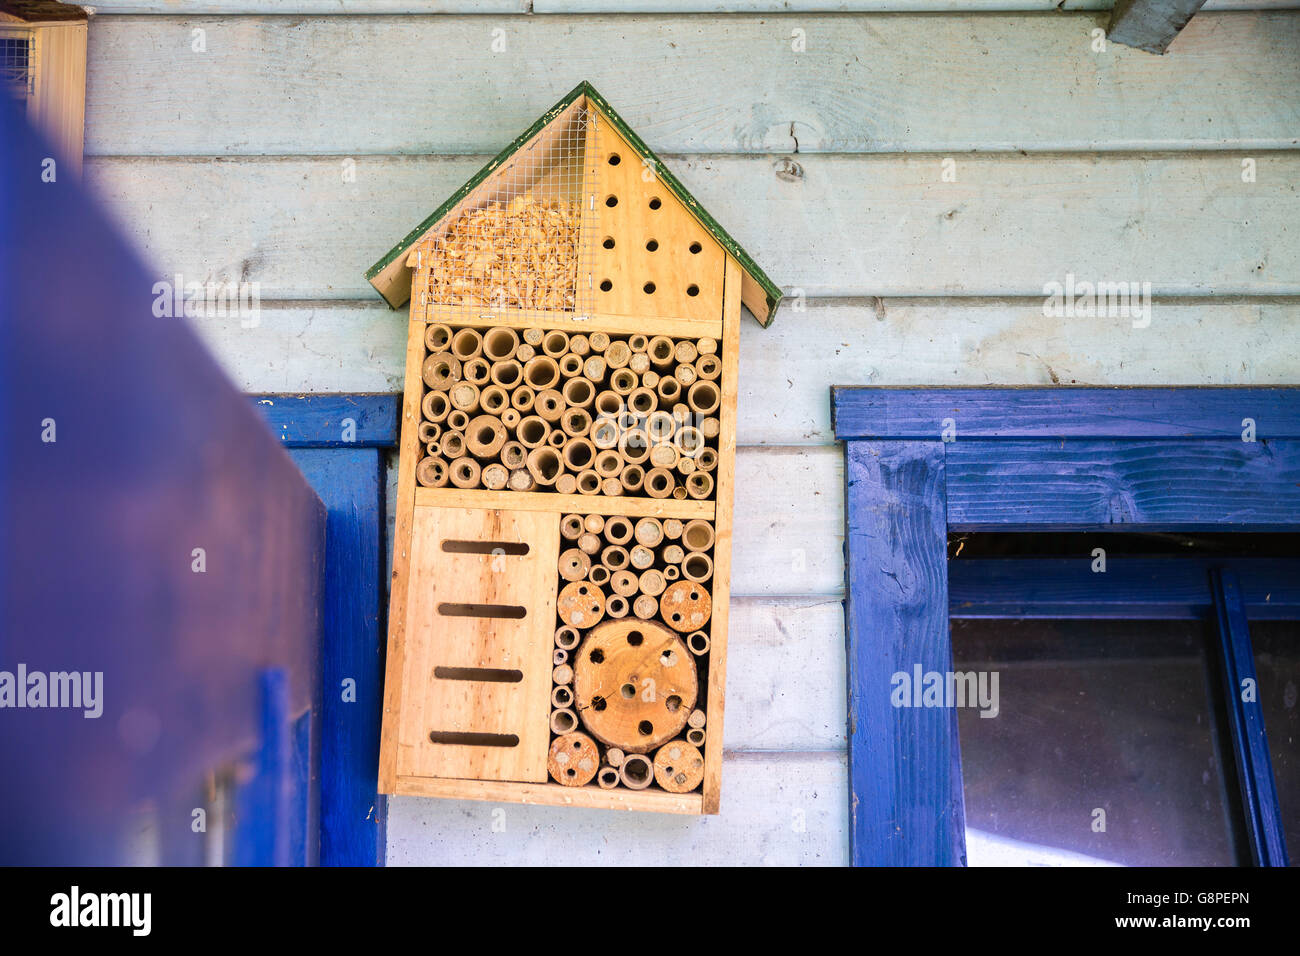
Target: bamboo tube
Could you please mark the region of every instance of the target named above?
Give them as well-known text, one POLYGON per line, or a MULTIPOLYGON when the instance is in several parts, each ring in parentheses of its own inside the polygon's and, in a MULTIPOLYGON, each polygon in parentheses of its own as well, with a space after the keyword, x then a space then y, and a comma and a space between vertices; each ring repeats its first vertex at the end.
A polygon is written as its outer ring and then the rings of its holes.
POLYGON ((625 491, 633 494, 642 488, 644 479, 644 470, 638 465, 630 464, 625 466, 620 474, 619 479, 622 486, 625 491))
POLYGON ((578 493, 585 495, 594 495, 599 494, 601 487, 601 479, 593 469, 585 469, 577 473, 576 480, 576 486, 578 493))
POLYGON ((714 380, 718 379, 721 373, 721 361, 716 356, 710 355, 702 355, 695 364, 695 368, 699 378, 705 380, 714 380))
POLYGON ((638 544, 630 548, 629 557, 630 566, 637 570, 641 571, 651 567, 654 563, 655 559, 654 549, 638 544))
POLYGON ((600 769, 597 774, 597 781, 599 788, 607 790, 615 789, 619 785, 620 777, 618 770, 611 766, 607 766, 600 769))
POLYGON ((596 389, 589 379, 582 378, 574 378, 565 382, 562 389, 562 400, 570 406, 580 408, 589 408, 594 402, 596 395, 596 389))
POLYGON ((634 351, 629 360, 628 366, 629 370, 639 376, 645 374, 650 368, 651 363, 649 357, 646 353, 634 351))
POLYGON ((429 391, 422 400, 422 411, 424 418, 433 423, 441 422, 446 418, 451 409, 450 402, 445 391, 429 391))
POLYGON ((601 479, 601 491, 605 496, 614 497, 623 496, 624 489, 619 478, 611 476, 601 479))
POLYGON ((587 515, 583 520, 585 530, 597 534, 602 533, 604 526, 604 516, 597 513, 587 515))
POLYGON ((682 385, 675 377, 665 376, 658 381, 657 390, 661 405, 670 406, 677 401, 682 392, 682 385))
POLYGON ((587 438, 576 437, 568 440, 562 448, 562 454, 565 466, 571 471, 575 473, 588 469, 593 461, 595 454, 595 448, 587 438))
MULTIPOLYGON (((563 709, 570 708, 573 703, 573 690, 567 686, 562 685, 554 687, 551 697, 552 706, 557 709, 563 709)), ((566 652, 557 649, 557 654, 566 652)))
POLYGON ((490 369, 490 378, 492 383, 509 391, 521 383, 523 376, 523 367, 521 363, 513 359, 493 363, 490 369))
POLYGON ((669 544, 662 549, 661 555, 664 562, 669 565, 680 565, 685 556, 685 551, 682 546, 675 544, 669 544))
POLYGON ((606 373, 607 364, 602 356, 594 355, 587 358, 583 367, 583 375, 594 383, 599 383, 603 381, 606 373))
POLYGON ((448 326, 443 324, 433 324, 427 326, 425 330, 425 343, 427 351, 434 353, 445 351, 450 347, 452 332, 448 326))
POLYGON ((694 709, 688 717, 687 723, 689 727, 698 729, 705 727, 707 718, 703 710, 694 709))
POLYGON ((642 418, 648 417, 656 408, 658 404, 658 399, 655 392, 645 387, 638 387, 627 396, 627 406, 629 410, 642 418))
POLYGON ((426 443, 425 448, 425 454, 429 456, 441 456, 440 439, 426 443))
POLYGON ((535 486, 535 481, 525 466, 517 469, 512 470, 510 474, 509 487, 512 491, 525 492, 532 491, 535 486))
POLYGON ((648 438, 643 430, 634 428, 626 431, 621 436, 618 449, 624 460, 630 464, 641 464, 648 459, 650 447, 648 438))
POLYGON ((507 429, 499 419, 490 415, 479 415, 470 421, 466 429, 466 446, 470 454, 479 458, 492 458, 497 456, 503 447, 508 437, 507 429))
POLYGON ((584 526, 582 516, 577 514, 570 514, 563 516, 560 527, 561 536, 565 539, 575 541, 582 535, 584 526))
POLYGON ((568 665, 559 665, 554 668, 552 676, 553 683, 557 685, 567 685, 572 683, 574 674, 572 668, 568 665))
POLYGON ((703 748, 706 738, 706 731, 701 728, 691 728, 686 731, 685 738, 687 742, 698 748, 703 748))
POLYGON ((643 593, 656 597, 663 593, 667 585, 663 575, 660 571, 652 568, 643 571, 639 578, 638 583, 639 590, 643 593))
POLYGON ((684 532, 684 527, 683 523, 680 519, 672 518, 668 518, 663 521, 664 536, 667 540, 676 540, 680 538, 684 532))
POLYGON ((694 460, 688 457, 680 457, 675 466, 678 473, 684 476, 691 474, 695 469, 695 464, 694 460))
POLYGON ((671 442, 660 442, 652 445, 650 452, 649 461, 652 467, 659 469, 671 469, 675 467, 680 457, 676 448, 671 442))
POLYGON ((426 358, 422 366, 422 376, 426 385, 435 390, 446 390, 453 383, 460 380, 462 371, 461 362, 451 354, 443 352, 430 355, 426 358))
POLYGON ((671 409, 671 413, 675 421, 680 425, 684 425, 692 421, 693 415, 688 405, 683 402, 680 402, 673 405, 671 409))
POLYGON ((615 419, 622 413, 624 407, 623 398, 617 393, 612 391, 602 391, 597 394, 594 405, 597 417, 615 419))
POLYGON ((649 787, 654 778, 653 769, 650 759, 642 754, 627 754, 620 770, 620 776, 624 785, 633 790, 642 790, 649 787))
POLYGON ((591 347, 587 336, 579 333, 570 337, 569 346, 569 351, 578 356, 584 357, 591 352, 591 347))
POLYGON ((630 360, 632 353, 626 342, 621 340, 611 342, 604 354, 609 367, 614 370, 626 367, 630 360))
POLYGON ((593 351, 598 352, 604 352, 610 344, 610 338, 608 334, 603 332, 593 332, 590 337, 590 344, 593 351))
POLYGON ((635 429, 640 428, 644 421, 644 416, 638 414, 630 409, 624 409, 615 420, 622 433, 635 429))
POLYGON ((687 394, 687 403, 693 412, 698 415, 707 416, 711 415, 718 410, 720 403, 720 390, 715 382, 701 380, 692 385, 687 394))
POLYGON ((480 357, 464 361, 462 368, 462 380, 481 386, 487 384, 490 379, 490 364, 480 357))
POLYGON ((573 494, 577 492, 578 484, 578 480, 577 476, 569 472, 565 472, 557 477, 555 485, 556 492, 562 494, 573 494))
POLYGON ((537 354, 534 347, 526 343, 522 343, 517 348, 513 357, 522 363, 526 362, 537 354))
POLYGON ((464 435, 456 430, 444 434, 440 440, 440 449, 444 457, 450 460, 458 459, 464 455, 465 447, 464 435))
POLYGON ((576 628, 566 625, 558 628, 555 633, 555 644, 560 648, 571 651, 577 647, 581 639, 580 633, 576 628))
POLYGON ((653 468, 646 473, 644 485, 647 494, 653 498, 666 498, 671 495, 675 486, 675 480, 671 472, 661 468, 653 468))
POLYGON ((707 499, 714 491, 714 480, 708 472, 698 471, 686 477, 685 486, 690 497, 696 499, 707 499))
POLYGON ((468 457, 461 457, 452 462, 450 467, 451 483, 457 487, 469 489, 478 487, 480 483, 481 467, 477 461, 468 457))
POLYGON ((602 549, 602 541, 598 535, 588 532, 583 532, 578 539, 578 546, 585 552, 590 555, 595 555, 602 549))
POLYGON ((482 354, 482 336, 476 329, 467 327, 459 330, 452 336, 450 351, 455 357, 463 362, 469 359, 477 357, 482 354))
POLYGON ((560 648, 555 648, 553 652, 553 664, 557 666, 568 663, 569 657, 568 651, 560 648))
POLYGON ((708 636, 702 631, 697 631, 690 634, 686 640, 687 646, 690 651, 697 656, 701 656, 708 652, 710 644, 708 636))
POLYGON ((607 584, 610 578, 610 571, 602 565, 594 565, 591 570, 588 578, 592 583, 602 587, 607 584))
POLYGON ((591 566, 591 561, 589 556, 579 548, 575 547, 564 550, 560 555, 558 562, 558 572, 561 578, 567 581, 577 581, 586 578, 591 566))
POLYGON ((716 417, 706 417, 700 423, 700 429, 707 439, 717 438, 720 432, 720 420, 716 417))
POLYGON ((446 422, 447 426, 455 431, 462 432, 467 425, 469 420, 468 416, 463 410, 454 409, 449 412, 446 422))
POLYGON ((683 387, 688 387, 694 383, 699 376, 697 371, 694 365, 678 365, 674 371, 674 377, 679 384, 683 387))
POLYGON ((543 447, 546 443, 546 439, 550 431, 549 425, 538 415, 528 415, 521 420, 516 430, 516 438, 525 448, 532 449, 543 447))
POLYGON ((628 344, 633 353, 644 353, 647 351, 649 339, 647 335, 640 333, 633 333, 628 338, 628 344))
POLYGON ((601 563, 613 572, 625 569, 629 562, 629 552, 620 545, 609 545, 601 551, 601 563))
POLYGON ((544 335, 541 345, 544 354, 556 360, 569 350, 569 337, 564 331, 554 330, 544 335))
POLYGON ((610 587, 617 594, 627 597, 635 595, 638 591, 639 584, 637 575, 625 569, 612 571, 610 582, 610 587))
POLYGON ((558 450, 562 449, 568 440, 568 436, 560 429, 552 429, 547 438, 547 445, 558 450))
MULTIPOLYGON (((617 478, 624 467, 623 459, 615 450, 598 450, 593 463, 594 470, 603 480, 607 478, 617 478)), ((597 444, 593 439, 593 445, 597 444)))
POLYGON ((606 749, 604 756, 604 760, 607 765, 612 768, 619 768, 625 760, 625 753, 621 748, 611 747, 606 749))
MULTIPOLYGON (((571 407, 565 409, 561 417, 560 424, 564 432, 575 440, 582 439, 591 448, 591 443, 584 438, 591 426, 592 420, 590 415, 585 409, 578 407, 571 407)), ((594 449, 591 456, 594 457, 594 449)))
POLYGON ((681 533, 682 544, 688 551, 705 552, 714 545, 715 535, 713 525, 705 519, 694 519, 686 524, 681 533))
POLYGON ((449 475, 446 463, 441 457, 430 457, 423 458, 416 466, 416 478, 420 485, 427 487, 443 487, 447 485, 449 479, 449 475))
POLYGON ((718 349, 718 343, 716 339, 710 338, 700 338, 695 344, 700 355, 713 355, 717 353, 718 349))
POLYGON ((519 441, 508 441, 502 446, 500 457, 503 465, 512 470, 526 466, 527 449, 519 441))
POLYGON ((657 598, 653 596, 645 594, 641 594, 634 599, 633 606, 633 613, 637 617, 644 620, 649 620, 653 618, 657 615, 659 608, 659 604, 657 598))
POLYGON ((676 362, 680 365, 688 365, 696 361, 699 354, 697 346, 689 340, 681 340, 676 343, 674 355, 676 362))
POLYGON ((509 470, 499 462, 493 462, 484 466, 482 472, 482 480, 484 487, 490 490, 502 490, 506 488, 509 478, 509 470))
POLYGON ((503 423, 507 428, 512 430, 516 428, 520 422, 523 416, 518 409, 512 407, 504 409, 501 413, 500 417, 503 423))
POLYGON ((634 537, 638 543, 650 548, 654 548, 662 542, 664 535, 662 523, 654 517, 643 517, 636 522, 634 529, 634 537))
POLYGON ((701 430, 694 425, 683 425, 673 437, 674 444, 682 455, 694 459, 705 447, 706 440, 701 430))
POLYGON ((616 619, 625 617, 629 612, 629 605, 626 597, 619 595, 613 595, 607 600, 605 611, 608 616, 616 619))
POLYGON ((562 458, 554 448, 536 448, 529 452, 527 463, 528 471, 539 486, 548 487, 554 485, 557 478, 565 472, 562 458))
POLYGON ((548 422, 554 423, 559 420, 565 409, 565 399, 559 391, 547 388, 535 394, 533 406, 534 413, 548 422))
POLYGON ((620 545, 625 544, 631 540, 633 535, 633 526, 630 520, 623 516, 610 516, 606 521, 604 532, 606 540, 613 544, 620 545))
POLYGON ((542 329, 534 327, 524 330, 523 335, 524 342, 535 347, 542 344, 544 333, 542 329))
POLYGON ((657 369, 663 370, 671 366, 675 353, 675 346, 671 339, 663 335, 658 335, 649 340, 647 350, 653 366, 657 369))
POLYGON ((713 563, 711 558, 703 552, 692 552, 685 557, 681 564, 682 576, 688 580, 703 583, 713 576, 713 563))
POLYGON ((659 410, 651 413, 646 420, 645 429, 647 436, 652 444, 666 442, 671 440, 677 427, 677 423, 671 414, 665 411, 659 410))
POLYGON ((680 485, 678 485, 672 489, 672 498, 675 500, 685 500, 688 495, 686 488, 680 485))
POLYGON ((657 388, 658 384, 661 379, 659 373, 653 370, 645 371, 641 376, 641 384, 644 386, 653 390, 657 388))
POLYGON ((568 353, 563 356, 557 361, 562 375, 569 379, 581 375, 583 370, 584 362, 581 357, 568 353))
POLYGON ((560 382, 560 372, 558 364, 554 358, 548 355, 533 357, 524 367, 524 382, 536 391, 553 388, 560 382))
POLYGON ((510 407, 510 400, 509 395, 504 388, 496 385, 488 385, 479 392, 479 404, 482 410, 490 414, 499 416, 501 412, 510 407))
POLYGON ((421 421, 418 427, 418 436, 421 444, 427 444, 431 442, 437 442, 441 435, 441 426, 439 423, 430 421, 421 421))
POLYGON ((570 708, 562 708, 552 711, 550 718, 550 727, 553 733, 562 736, 576 730, 578 723, 576 715, 570 708))
POLYGON ((614 371, 610 377, 610 386, 617 395, 628 395, 638 387, 638 377, 630 368, 621 368, 614 371))
POLYGON ((662 574, 666 582, 671 582, 676 581, 680 576, 680 568, 675 565, 670 565, 662 569, 662 574))

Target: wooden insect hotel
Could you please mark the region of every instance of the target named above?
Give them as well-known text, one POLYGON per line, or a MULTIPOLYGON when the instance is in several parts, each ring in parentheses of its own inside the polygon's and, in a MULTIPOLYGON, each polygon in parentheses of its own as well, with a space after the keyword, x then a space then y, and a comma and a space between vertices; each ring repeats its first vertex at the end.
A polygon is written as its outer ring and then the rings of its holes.
POLYGON ((719 805, 734 474, 738 350, 742 303, 766 326, 781 292, 700 206, 590 85, 584 82, 538 120, 373 267, 367 277, 394 308, 410 303, 379 786, 386 793, 687 813, 717 813, 719 805))

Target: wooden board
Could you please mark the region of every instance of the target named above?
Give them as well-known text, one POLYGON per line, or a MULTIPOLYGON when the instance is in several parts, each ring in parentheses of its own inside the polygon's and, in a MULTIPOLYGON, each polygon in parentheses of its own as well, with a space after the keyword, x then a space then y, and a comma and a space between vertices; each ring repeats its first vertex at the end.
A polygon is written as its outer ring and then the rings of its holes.
POLYGON ((658 171, 626 142, 604 114, 598 111, 591 163, 595 178, 595 234, 583 239, 591 250, 596 308, 601 312, 643 317, 676 316, 715 322, 722 312, 723 249, 673 194, 657 180, 658 171))
MULTIPOLYGON (((1092 51, 1090 31, 1105 24, 1104 15, 1041 13, 766 17, 753 15, 545 17, 437 19, 420 28, 398 17, 253 17, 208 24, 207 53, 196 55, 178 38, 194 26, 189 17, 96 18, 90 45, 87 150, 95 155, 330 155, 336 172, 341 157, 396 153, 412 156, 434 152, 492 156, 582 78, 589 79, 661 155, 665 152, 937 151, 989 150, 1166 149, 1218 147, 1294 148, 1300 102, 1295 96, 1300 18, 1284 12, 1200 15, 1185 28, 1173 56, 1158 58, 1112 43, 1103 54, 1092 51), (158 122, 159 93, 184 107, 158 122), (506 53, 491 54, 492 28, 505 30, 506 53), (805 31, 806 53, 791 49, 795 28, 805 31), (348 79, 304 85, 308 76, 348 79)), ((481 158, 449 188, 424 188, 432 205, 385 234, 362 271, 483 163, 481 158)), ((696 193, 719 221, 740 230, 747 218, 726 217, 696 193)), ((735 236, 762 263, 766 261, 742 235, 735 236)))
MULTIPOLYGON (((1071 275, 1090 281, 1149 280, 1153 295, 1300 294, 1300 244, 1288 240, 1300 213, 1300 152, 1145 156, 958 156, 957 183, 941 183, 942 157, 799 156, 802 178, 787 182, 769 157, 727 157, 668 160, 694 194, 760 262, 780 262, 782 284, 791 295, 822 296, 974 295, 1035 297, 1042 309, 1045 283, 1071 275), (1256 183, 1241 182, 1244 155, 1256 155, 1256 183), (1023 242, 1023 236, 1052 236, 1051 242, 1023 242)), ((87 162, 87 174, 142 250, 166 266, 155 274, 259 282, 263 301, 291 298, 372 300, 374 291, 363 277, 372 260, 410 227, 410 195, 446 195, 474 171, 476 159, 358 158, 356 183, 342 184, 337 158, 243 159, 236 170, 225 161, 119 159, 87 162), (209 216, 197 232, 192 223, 206 212, 209 216)), ((784 317, 802 329, 804 317, 790 300, 784 317)))
MULTIPOLYGON (((972 12, 1080 10, 1109 10, 1114 0, 1064 0, 1064 4, 1046 0, 635 0, 629 3, 624 0, 187 0, 186 12, 191 15, 236 14, 316 15, 469 14, 516 14, 521 15, 599 13, 683 13, 896 12, 972 12)), ((100 16, 115 14, 177 14, 176 0, 102 0, 94 6, 100 16)), ((1204 10, 1247 10, 1296 8, 1296 0, 1207 0, 1204 10)))
POLYGON ((485 507, 562 514, 570 513, 616 515, 713 519, 716 507, 714 501, 698 500, 657 499, 648 497, 565 494, 542 492, 525 492, 469 490, 450 487, 422 488, 416 489, 416 504, 438 506, 485 507))
POLYGON ((398 773, 403 776, 467 777, 482 780, 545 781, 556 591, 555 561, 559 551, 559 516, 539 513, 416 507, 412 526, 410 580, 406 611, 406 653, 399 734, 398 773), (430 735, 487 735, 514 739, 512 743, 433 739, 430 735), (526 554, 514 554, 511 546, 527 546, 526 554), (474 551, 455 550, 470 544, 474 551))

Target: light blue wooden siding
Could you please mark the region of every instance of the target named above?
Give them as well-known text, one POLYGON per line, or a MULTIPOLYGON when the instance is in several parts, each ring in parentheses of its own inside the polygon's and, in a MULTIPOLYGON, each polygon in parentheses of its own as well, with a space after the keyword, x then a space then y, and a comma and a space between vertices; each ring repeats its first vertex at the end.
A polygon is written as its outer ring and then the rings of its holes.
MULTIPOLYGON (((163 275, 258 281, 263 304, 257 325, 206 317, 194 321, 241 389, 260 392, 398 390, 403 369, 404 317, 381 306, 362 272, 491 154, 580 79, 591 79, 780 285, 795 295, 766 333, 750 322, 743 328, 735 551, 722 816, 706 821, 506 805, 504 833, 494 830, 494 805, 397 798, 389 811, 389 862, 843 863, 847 858, 842 455, 829 430, 829 384, 1279 384, 1300 382, 1300 99, 1300 14, 1268 0, 1220 2, 1246 12, 1199 13, 1164 58, 1093 42, 1105 12, 1048 12, 1051 0, 879 0, 811 3, 819 10, 948 11, 938 15, 809 12, 763 16, 774 3, 641 0, 639 7, 704 13, 515 16, 511 0, 480 16, 459 16, 466 6, 437 0, 385 0, 366 9, 398 16, 354 16, 362 5, 295 0, 270 17, 267 0, 204 0, 188 18, 162 0, 108 0, 101 9, 166 15, 95 17, 90 32, 86 174, 163 275), (1044 283, 1081 280, 1151 282, 1150 324, 1124 317, 1044 315, 1044 283), (505 30, 506 51, 490 52, 495 29, 505 30), (207 53, 193 52, 194 29, 203 29, 207 53)), ((599 8, 599 0, 534 0, 535 14, 599 8)))

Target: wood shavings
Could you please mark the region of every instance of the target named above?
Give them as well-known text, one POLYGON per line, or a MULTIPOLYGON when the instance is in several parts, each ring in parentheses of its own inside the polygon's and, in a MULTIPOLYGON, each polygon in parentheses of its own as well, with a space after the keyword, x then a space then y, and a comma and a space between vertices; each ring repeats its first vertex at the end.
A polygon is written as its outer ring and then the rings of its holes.
POLYGON ((460 214, 441 235, 432 240, 429 253, 434 263, 429 282, 430 303, 481 308, 509 308, 554 311, 574 311, 578 258, 579 209, 574 203, 525 193, 504 202, 492 202, 460 214))

